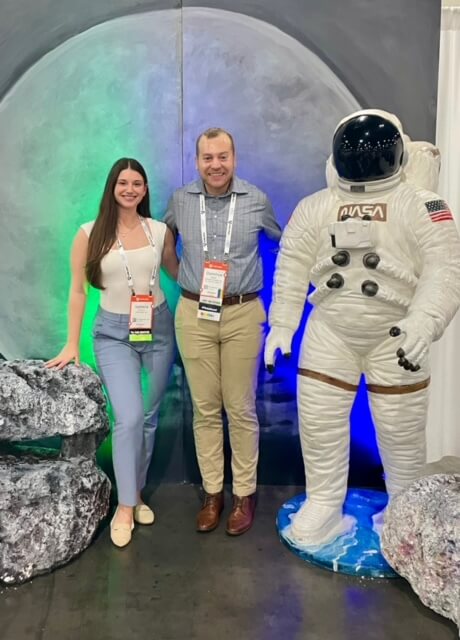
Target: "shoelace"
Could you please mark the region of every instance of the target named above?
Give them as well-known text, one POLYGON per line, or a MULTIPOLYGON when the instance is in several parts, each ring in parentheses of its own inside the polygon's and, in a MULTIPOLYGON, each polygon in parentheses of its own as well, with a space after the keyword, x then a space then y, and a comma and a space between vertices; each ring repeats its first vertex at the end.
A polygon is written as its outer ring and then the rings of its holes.
POLYGON ((242 498, 236 498, 234 499, 233 510, 239 510, 244 511, 244 508, 246 504, 246 502, 250 502, 248 501, 244 497, 242 498))

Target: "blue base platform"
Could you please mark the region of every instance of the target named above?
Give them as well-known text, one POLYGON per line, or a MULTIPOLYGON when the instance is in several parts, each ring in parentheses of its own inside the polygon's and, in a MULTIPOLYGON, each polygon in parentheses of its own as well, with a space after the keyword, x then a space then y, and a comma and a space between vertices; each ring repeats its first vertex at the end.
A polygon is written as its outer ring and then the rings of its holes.
POLYGON ((373 490, 353 489, 347 492, 346 500, 344 506, 344 514, 353 517, 356 521, 352 530, 328 544, 320 546, 300 546, 289 538, 290 531, 291 517, 300 507, 305 499, 305 494, 297 495, 282 505, 277 515, 277 526, 281 541, 295 554, 305 561, 332 571, 365 578, 394 578, 399 577, 388 564, 382 555, 380 549, 380 539, 377 529, 374 524, 373 517, 384 509, 387 503, 388 497, 385 493, 373 490))

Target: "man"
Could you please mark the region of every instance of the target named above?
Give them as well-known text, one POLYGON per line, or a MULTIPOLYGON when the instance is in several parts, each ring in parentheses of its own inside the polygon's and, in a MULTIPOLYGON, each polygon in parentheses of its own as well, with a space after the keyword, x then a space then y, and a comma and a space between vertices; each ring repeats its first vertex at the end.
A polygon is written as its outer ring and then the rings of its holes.
POLYGON ((258 459, 259 428, 255 406, 257 376, 264 336, 265 311, 259 295, 263 283, 258 241, 261 230, 277 241, 282 234, 267 196, 254 186, 235 176, 236 159, 233 137, 220 127, 207 130, 198 137, 196 145, 196 166, 201 178, 174 192, 164 220, 175 233, 182 236, 183 252, 180 264, 178 282, 182 290, 175 317, 177 340, 190 388, 194 412, 193 426, 197 456, 204 488, 204 501, 197 518, 197 531, 207 533, 217 527, 224 504, 223 486, 224 474, 222 404, 228 417, 230 442, 232 450, 233 504, 226 530, 229 535, 241 535, 252 526, 256 502, 256 471, 258 459))

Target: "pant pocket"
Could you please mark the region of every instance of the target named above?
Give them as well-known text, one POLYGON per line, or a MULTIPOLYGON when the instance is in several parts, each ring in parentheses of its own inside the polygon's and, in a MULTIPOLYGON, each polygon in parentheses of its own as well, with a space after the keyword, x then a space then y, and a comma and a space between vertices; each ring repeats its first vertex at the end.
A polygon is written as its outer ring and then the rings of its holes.
POLYGON ((115 323, 104 317, 98 317, 93 326, 92 337, 93 335, 94 340, 103 339, 112 339, 121 341, 125 341, 129 339, 128 322, 124 323, 115 323))

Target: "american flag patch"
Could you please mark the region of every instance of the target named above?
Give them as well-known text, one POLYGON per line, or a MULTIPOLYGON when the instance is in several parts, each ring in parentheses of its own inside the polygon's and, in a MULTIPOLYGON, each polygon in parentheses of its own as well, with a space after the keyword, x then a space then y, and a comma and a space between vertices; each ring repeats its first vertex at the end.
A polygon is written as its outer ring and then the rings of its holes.
POLYGON ((449 220, 453 220, 452 214, 446 202, 442 200, 433 200, 425 203, 430 219, 434 222, 440 222, 449 220))

